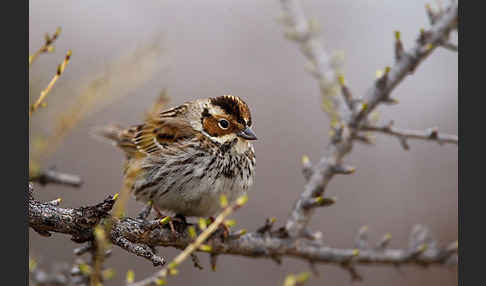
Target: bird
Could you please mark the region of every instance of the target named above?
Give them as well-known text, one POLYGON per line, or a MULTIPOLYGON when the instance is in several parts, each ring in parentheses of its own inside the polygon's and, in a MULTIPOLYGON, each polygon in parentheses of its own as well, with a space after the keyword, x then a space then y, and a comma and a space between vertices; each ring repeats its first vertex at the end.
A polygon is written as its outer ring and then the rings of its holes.
POLYGON ((141 124, 126 128, 116 125, 109 125, 97 130, 97 134, 108 139, 125 153, 124 178, 131 181, 130 192, 137 201, 151 204, 158 214, 167 211, 181 217, 212 217, 223 209, 219 200, 223 194, 229 203, 246 194, 254 182, 255 170, 255 153, 252 141, 258 139, 252 128, 252 119, 249 107, 240 97, 228 95, 199 99, 186 102, 176 107, 153 112, 141 124))

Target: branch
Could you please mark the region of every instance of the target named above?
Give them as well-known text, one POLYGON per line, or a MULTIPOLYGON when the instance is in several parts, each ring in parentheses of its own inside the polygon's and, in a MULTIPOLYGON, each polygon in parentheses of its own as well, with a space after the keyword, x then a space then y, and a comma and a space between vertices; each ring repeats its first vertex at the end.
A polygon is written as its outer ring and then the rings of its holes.
MULTIPOLYGON (((71 266, 66 263, 57 263, 50 266, 55 266, 49 271, 43 270, 37 265, 38 263, 35 259, 31 258, 29 260, 29 285, 42 286, 88 286, 93 284, 90 278, 90 273, 93 269, 81 259, 77 258, 71 266)), ((102 271, 101 275, 104 281, 112 279, 114 275, 114 270, 109 268, 102 271)))
POLYGON ((43 90, 42 90, 40 95, 39 97, 34 104, 30 107, 29 112, 29 116, 33 116, 32 115, 43 103, 47 95, 53 87, 64 71, 69 61, 72 54, 71 50, 68 50, 65 57, 63 61, 58 67, 56 73, 49 83, 47 87, 43 90))
MULTIPOLYGON (((342 266, 349 264, 384 265, 446 265, 450 257, 456 253, 457 248, 452 247, 423 249, 419 253, 414 249, 393 249, 381 248, 360 250, 354 249, 340 249, 326 246, 317 241, 295 241, 279 229, 271 232, 270 226, 263 231, 252 232, 236 236, 230 235, 231 239, 223 241, 217 237, 212 237, 205 243, 208 247, 196 251, 208 252, 214 255, 233 255, 258 258, 265 258, 274 260, 281 257, 292 257, 316 263, 331 264, 342 266)), ((114 203, 114 199, 110 196, 101 203, 91 206, 74 209, 59 207, 49 203, 38 202, 31 197, 29 201, 29 226, 42 235, 49 235, 53 232, 66 234, 72 236, 72 240, 79 243, 94 240, 93 232, 97 224, 103 219, 112 219, 112 227, 108 237, 112 243, 130 252, 153 262, 153 253, 148 255, 147 250, 159 246, 184 249, 194 242, 189 228, 175 221, 177 232, 173 232, 168 226, 147 227, 147 222, 141 219, 126 217, 119 219, 111 217, 109 213, 114 203), (131 248, 134 244, 140 246, 131 248)))
MULTIPOLYGON (((246 194, 236 200, 236 202, 230 206, 225 207, 225 208, 215 219, 208 227, 204 229, 196 239, 191 243, 180 253, 176 256, 170 264, 159 271, 153 275, 141 281, 129 285, 133 286, 137 286, 160 285, 161 281, 165 282, 163 279, 169 275, 174 275, 177 271, 176 267, 180 265, 183 261, 192 255, 195 251, 199 249, 206 240, 224 223, 224 219, 246 203, 247 199, 246 194)), ((205 247, 204 250, 207 251, 211 251, 211 247, 205 247)))
MULTIPOLYGON (((354 117, 350 123, 354 126, 358 126, 364 121, 363 119, 374 110, 377 106, 388 98, 390 94, 395 88, 405 77, 413 72, 421 62, 431 54, 435 49, 439 45, 446 39, 451 31, 457 28, 458 16, 458 3, 452 2, 448 8, 440 16, 428 31, 422 31, 414 47, 407 51, 403 51, 402 54, 384 77, 376 82, 368 91, 363 101, 364 106, 357 113, 355 109, 354 117)), ((399 35, 396 40, 399 41, 399 35)))
POLYGON ((45 42, 43 46, 33 54, 29 56, 29 66, 33 65, 32 64, 40 54, 44 53, 53 52, 54 48, 53 44, 55 41, 59 36, 61 32, 61 28, 59 27, 58 27, 52 37, 47 34, 45 36, 45 42))
POLYGON ((318 80, 321 93, 323 97, 323 107, 330 117, 333 122, 345 118, 349 115, 351 111, 346 103, 346 99, 337 95, 340 89, 339 82, 339 57, 336 55, 330 55, 326 52, 317 36, 318 28, 316 22, 307 20, 303 10, 298 1, 292 0, 280 0, 283 12, 282 22, 286 26, 285 33, 287 38, 294 41, 299 44, 302 52, 309 62, 306 66, 308 71, 318 80))
MULTIPOLYGON (((353 140, 357 138, 362 125, 366 123, 368 115, 380 104, 394 102, 389 96, 392 90, 426 58, 448 35, 451 30, 457 27, 458 10, 457 3, 452 3, 440 16, 428 31, 422 31, 414 47, 408 51, 404 51, 399 32, 396 33, 395 52, 396 63, 391 67, 387 67, 376 82, 372 86, 360 104, 352 104, 353 108, 351 116, 347 116, 346 109, 340 108, 340 114, 341 122, 333 125, 331 141, 326 151, 327 156, 321 158, 319 162, 313 166, 311 170, 304 170, 305 174, 308 179, 303 191, 295 203, 286 223, 285 230, 292 237, 296 238, 304 236, 308 233, 307 226, 310 220, 314 208, 306 208, 310 201, 314 200, 318 197, 322 197, 328 184, 336 174, 346 174, 350 172, 340 172, 340 170, 355 170, 351 167, 344 166, 342 160, 352 150, 353 140)), ((308 22, 298 0, 281 0, 282 7, 291 24, 296 31, 302 30, 308 22)), ((340 107, 348 106, 353 101, 345 91, 347 104, 340 104, 340 107)), ((322 71, 331 74, 335 74, 333 66, 327 66, 328 70, 322 71)), ((322 49, 313 51, 324 53, 322 49)))
MULTIPOLYGON (((442 6, 440 5, 437 10, 433 11, 435 10, 428 4, 427 3, 425 7, 428 17, 429 17, 429 21, 431 25, 435 24, 436 22, 444 13, 445 12, 442 6)), ((448 50, 456 52, 458 51, 458 47, 454 44, 449 41, 448 37, 445 38, 445 39, 440 42, 440 46, 448 50)))
POLYGON ((37 182, 41 185, 54 184, 64 185, 74 187, 80 187, 83 182, 81 178, 77 175, 59 172, 52 168, 45 170, 40 172, 40 173, 30 177, 30 181, 37 182))
POLYGON ((389 124, 384 126, 379 126, 365 125, 360 128, 363 131, 368 131, 384 133, 385 134, 396 137, 399 139, 402 146, 405 150, 409 150, 409 146, 407 142, 408 139, 414 139, 428 141, 434 141, 441 145, 449 143, 450 144, 458 144, 458 139, 457 135, 442 134, 438 132, 437 128, 433 128, 422 131, 401 129, 392 127, 393 121, 389 124))

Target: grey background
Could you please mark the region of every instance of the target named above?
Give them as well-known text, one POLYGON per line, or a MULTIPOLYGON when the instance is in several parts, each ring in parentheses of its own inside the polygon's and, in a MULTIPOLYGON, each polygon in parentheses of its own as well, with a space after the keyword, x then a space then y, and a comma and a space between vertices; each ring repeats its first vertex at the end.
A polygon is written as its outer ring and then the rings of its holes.
MULTIPOLYGON (((143 120, 143 114, 163 88, 167 88, 174 105, 192 99, 229 93, 243 97, 251 107, 256 132, 260 140, 255 143, 257 162, 256 182, 251 191, 248 205, 234 215, 238 228, 257 229, 269 215, 277 217, 279 225, 286 219, 291 205, 303 188, 300 159, 304 153, 315 161, 321 156, 328 139, 328 119, 319 107, 320 99, 317 83, 304 69, 305 60, 295 44, 284 38, 282 27, 276 20, 281 11, 278 1, 249 0, 245 1, 29 1, 29 52, 34 52, 43 42, 44 32, 53 33, 58 25, 63 29, 54 54, 42 55, 30 70, 31 101, 45 87, 68 48, 73 50, 72 61, 48 98, 48 108, 40 110, 31 123, 31 139, 52 132, 59 114, 76 103, 76 99, 95 79, 99 85, 91 91, 100 98, 95 107, 67 136, 55 153, 42 163, 46 166, 54 166, 63 171, 80 174, 86 182, 81 189, 52 186, 37 189, 36 195, 39 199, 50 200, 61 196, 65 207, 93 204, 120 190, 123 157, 120 151, 89 136, 91 128, 108 123, 135 124, 143 120)), ((437 239, 444 244, 458 238, 458 191, 457 146, 449 145, 440 147, 434 143, 411 142, 411 151, 404 151, 396 139, 377 135, 376 147, 357 145, 346 161, 358 168, 354 176, 336 177, 329 186, 326 195, 339 197, 335 206, 317 211, 312 220, 312 228, 323 232, 325 241, 334 247, 351 247, 355 233, 362 224, 369 226, 372 242, 389 231, 393 236, 392 247, 405 247, 411 227, 418 222, 430 226, 437 239)), ((393 30, 400 29, 406 47, 411 47, 420 27, 429 27, 423 1, 347 0, 333 1, 302 1, 307 15, 317 20, 321 28, 323 42, 328 50, 340 50, 345 54, 344 72, 355 96, 364 94, 375 77, 375 71, 393 63, 393 30)), ((394 118, 396 126, 417 129, 438 126, 442 132, 457 134, 457 54, 439 48, 412 76, 407 78, 392 94, 401 103, 391 107, 379 107, 382 123, 394 118)), ((271 261, 228 256, 220 257, 217 272, 210 272, 207 255, 199 254, 206 269, 196 270, 188 260, 181 268, 179 276, 170 279, 171 285, 281 285, 286 274, 309 270, 305 262, 287 258, 280 267, 271 261)), ((404 267, 399 270, 389 267, 358 267, 365 279, 362 285, 457 285, 456 269, 404 267)), ((44 238, 30 231, 30 255, 40 260, 46 267, 55 261, 73 262, 72 248, 78 246, 63 235, 44 238)), ((138 279, 155 271, 149 262, 115 248, 113 256, 105 263, 117 271, 116 278, 106 285, 121 285, 127 269, 134 269, 138 279)), ((349 274, 336 266, 318 266, 320 277, 312 277, 308 285, 350 285, 349 274)), ((126 212, 134 216, 142 206, 131 200, 126 212)), ((160 248, 160 254, 169 260, 178 252, 173 249, 160 248)))

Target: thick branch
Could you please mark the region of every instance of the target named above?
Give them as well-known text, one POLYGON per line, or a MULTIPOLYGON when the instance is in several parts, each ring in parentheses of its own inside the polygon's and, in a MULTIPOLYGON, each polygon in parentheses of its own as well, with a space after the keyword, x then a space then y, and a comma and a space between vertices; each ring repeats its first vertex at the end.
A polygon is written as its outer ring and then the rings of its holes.
MULTIPOLYGON (((413 250, 403 249, 373 249, 356 251, 356 249, 339 249, 321 245, 315 241, 296 241, 278 231, 248 233, 223 242, 218 237, 214 237, 205 243, 211 247, 210 252, 214 254, 227 254, 258 258, 293 257, 319 263, 342 265, 347 263, 360 264, 387 264, 394 265, 407 264, 424 265, 445 264, 451 255, 455 254, 455 249, 443 248, 428 249, 418 254, 413 250)), ((71 235, 76 242, 92 241, 94 227, 102 219, 112 219, 112 226, 110 237, 111 242, 127 250, 125 243, 139 245, 141 248, 131 248, 130 252, 145 258, 153 262, 152 258, 146 254, 146 250, 156 246, 173 247, 180 249, 186 248, 193 240, 187 228, 180 232, 173 233, 167 226, 150 229, 146 227, 146 221, 127 217, 120 219, 111 218, 108 213, 114 202, 111 197, 103 202, 93 206, 74 209, 63 208, 47 203, 43 203, 29 199, 29 226, 41 233, 56 232, 71 235)))
POLYGON ((38 233, 45 236, 50 236, 50 232, 55 232, 68 234, 72 236, 72 240, 76 242, 84 242, 93 240, 93 229, 102 219, 110 216, 109 213, 115 201, 111 197, 96 205, 87 207, 81 207, 76 209, 62 208, 58 207, 53 204, 39 202, 35 200, 30 195, 29 202, 29 226, 33 228, 38 233))

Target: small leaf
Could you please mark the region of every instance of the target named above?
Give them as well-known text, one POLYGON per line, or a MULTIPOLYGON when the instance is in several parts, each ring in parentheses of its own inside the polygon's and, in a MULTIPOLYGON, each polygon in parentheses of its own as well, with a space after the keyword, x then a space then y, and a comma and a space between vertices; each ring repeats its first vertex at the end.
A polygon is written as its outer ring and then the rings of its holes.
POLYGON ((168 273, 173 276, 177 275, 179 272, 177 269, 178 268, 173 268, 169 269, 168 273))
POLYGON ((227 198, 223 193, 220 197, 220 205, 222 208, 226 208, 228 206, 228 202, 227 198))
POLYGON ((160 224, 162 225, 166 225, 167 224, 171 221, 171 217, 167 216, 165 217, 164 218, 160 220, 160 224))
POLYGON ((294 275, 287 275, 286 277, 283 285, 286 286, 295 286, 296 284, 296 280, 294 275))
POLYGON ((397 30, 396 32, 395 30, 395 38, 398 42, 401 38, 401 32, 397 30))
POLYGON ((105 280, 109 280, 113 278, 115 275, 115 270, 111 268, 103 270, 102 275, 105 280))
POLYGON ((306 165, 309 164, 310 160, 308 156, 307 155, 303 155, 301 161, 302 165, 306 165))
POLYGON ((80 271, 85 275, 90 275, 92 271, 91 267, 88 265, 84 263, 82 263, 78 265, 80 271))
POLYGON ((195 239, 197 235, 195 230, 194 226, 190 226, 189 228, 188 226, 188 232, 191 239, 195 239))
POLYGON ((236 203, 240 206, 243 206, 248 200, 248 195, 244 194, 246 195, 243 195, 237 199, 236 203))
POLYGON ((232 219, 228 219, 230 220, 225 220, 224 224, 228 227, 230 228, 236 225, 236 220, 232 219))
POLYGON ((169 269, 173 269, 177 267, 179 265, 175 262, 171 262, 168 266, 169 269))
POLYGON ((207 223, 206 219, 202 218, 200 218, 199 221, 199 227, 201 230, 205 230, 207 227, 207 223))
POLYGON ((375 74, 377 79, 381 78, 383 75, 383 71, 381 70, 377 70, 375 74))
POLYGON ((32 258, 30 258, 29 261, 29 272, 32 272, 37 266, 37 262, 32 258))
POLYGON ((341 86, 344 86, 345 84, 345 80, 344 75, 340 74, 338 76, 338 81, 341 86))
POLYGON ((212 247, 208 245, 202 244, 204 245, 200 245, 199 248, 201 251, 210 252, 212 251, 212 247))
POLYGON ((133 283, 135 278, 135 274, 133 270, 128 270, 126 274, 126 280, 127 284, 133 283))
POLYGON ((299 283, 303 283, 307 281, 310 277, 311 273, 309 272, 303 272, 295 276, 296 282, 299 283))

